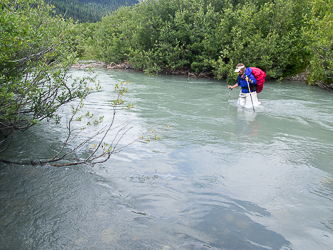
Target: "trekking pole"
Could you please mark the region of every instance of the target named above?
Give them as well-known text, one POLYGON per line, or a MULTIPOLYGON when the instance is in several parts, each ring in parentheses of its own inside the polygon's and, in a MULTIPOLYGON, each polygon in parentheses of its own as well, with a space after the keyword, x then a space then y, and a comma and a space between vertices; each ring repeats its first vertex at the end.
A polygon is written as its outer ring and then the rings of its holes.
POLYGON ((247 81, 248 88, 250 95, 253 109, 254 113, 255 111, 253 101, 251 92, 248 80, 248 77, 246 77, 246 83, 247 81))
POLYGON ((230 93, 231 89, 229 87, 229 102, 230 100, 230 93))

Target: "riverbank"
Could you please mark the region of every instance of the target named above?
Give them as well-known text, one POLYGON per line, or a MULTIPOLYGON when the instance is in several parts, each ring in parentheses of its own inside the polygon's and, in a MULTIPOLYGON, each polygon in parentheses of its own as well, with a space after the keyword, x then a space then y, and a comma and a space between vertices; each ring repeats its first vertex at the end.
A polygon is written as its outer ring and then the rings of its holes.
MULTIPOLYGON (((119 69, 134 69, 132 65, 126 62, 118 64, 111 62, 109 65, 104 62, 92 60, 88 60, 84 61, 82 60, 72 66, 72 68, 81 69, 92 67, 95 68, 119 69)), ((212 72, 202 72, 198 74, 196 74, 189 68, 180 68, 182 69, 174 70, 168 70, 166 69, 162 71, 163 74, 182 75, 186 75, 191 78, 212 78, 214 77, 212 72)), ((298 81, 302 81, 306 82, 309 72, 307 71, 302 73, 301 73, 294 76, 284 78, 287 80, 298 81)))
MULTIPOLYGON (((126 62, 118 64, 112 62, 109 64, 104 63, 104 62, 92 60, 88 60, 84 61, 78 61, 74 66, 73 64, 72 68, 81 69, 89 68, 91 67, 96 68, 117 69, 134 69, 134 67, 130 64, 126 62)), ((181 75, 187 76, 190 78, 213 78, 213 73, 211 72, 202 72, 198 74, 196 74, 191 70, 188 68, 182 68, 178 70, 164 70, 161 72, 162 74, 181 75)))
MULTIPOLYGON (((118 69, 134 69, 134 67, 130 64, 126 62, 118 64, 111 62, 109 65, 104 62, 92 60, 88 60, 84 61, 82 60, 72 66, 72 68, 81 69, 93 67, 94 68, 118 69)), ((196 74, 189 68, 182 68, 178 70, 167 70, 162 71, 162 74, 180 75, 187 76, 189 77, 187 78, 214 78, 214 76, 212 72, 202 72, 198 74, 196 74)), ((284 80, 307 82, 307 79, 310 73, 307 69, 306 71, 305 71, 294 76, 285 77, 284 80)), ((315 84, 321 88, 325 89, 331 92, 333 92, 333 85, 329 86, 323 83, 319 82, 315 84)))

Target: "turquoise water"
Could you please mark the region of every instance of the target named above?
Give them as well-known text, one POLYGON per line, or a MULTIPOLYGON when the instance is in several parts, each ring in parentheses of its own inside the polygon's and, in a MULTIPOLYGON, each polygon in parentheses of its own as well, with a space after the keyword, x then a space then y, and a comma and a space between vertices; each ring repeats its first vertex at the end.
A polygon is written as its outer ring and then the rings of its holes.
MULTIPOLYGON (((301 83, 284 81, 280 83, 268 81, 259 96, 262 106, 247 110, 237 106, 238 89, 229 92, 226 82, 209 79, 188 79, 184 77, 164 76, 151 77, 134 71, 97 69, 103 90, 92 94, 85 103, 85 108, 97 115, 104 115, 105 123, 113 117, 110 102, 115 99, 114 85, 122 81, 130 81, 129 91, 123 99, 136 105, 131 111, 124 110, 118 113, 117 124, 128 124, 133 127, 122 141, 123 146, 149 129, 153 130, 151 142, 142 141, 132 144, 103 164, 91 168, 83 166, 67 168, 57 168, 49 166, 13 165, 0 165, 0 201, 1 249, 238 249, 330 249, 333 244, 333 139, 333 95, 318 88, 301 83), (153 140, 154 134, 163 139, 153 140)), ((6 152, 5 157, 17 160, 22 160, 51 157, 60 146, 66 135, 66 128, 45 123, 15 137, 11 150, 6 152)), ((70 114, 70 105, 61 110, 64 125, 70 114)), ((73 75, 82 75, 82 70, 73 70, 73 75)))

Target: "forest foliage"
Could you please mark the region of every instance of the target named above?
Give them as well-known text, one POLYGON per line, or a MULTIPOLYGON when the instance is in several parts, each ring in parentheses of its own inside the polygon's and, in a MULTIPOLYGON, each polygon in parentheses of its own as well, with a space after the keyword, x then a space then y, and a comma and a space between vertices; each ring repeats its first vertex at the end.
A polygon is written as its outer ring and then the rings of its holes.
POLYGON ((140 69, 152 74, 167 70, 189 69, 197 74, 204 72, 211 72, 218 79, 225 78, 229 81, 233 81, 235 76, 233 72, 235 65, 242 61, 245 65, 262 68, 266 73, 268 78, 279 79, 286 76, 294 75, 308 68, 312 74, 309 78, 310 83, 320 81, 326 84, 332 83, 332 25, 332 0, 228 0, 224 1, 216 0, 145 0, 133 6, 120 8, 116 11, 104 17, 98 25, 86 24, 80 27, 86 35, 84 50, 85 54, 108 63, 112 62, 117 63, 125 61, 131 63, 135 69, 140 69))
POLYGON ((88 22, 92 23, 101 21, 102 17, 116 10, 122 6, 130 6, 138 3, 138 0, 45 0, 46 3, 49 3, 55 6, 55 12, 57 15, 61 15, 67 18, 71 18, 75 21, 84 22, 88 22))

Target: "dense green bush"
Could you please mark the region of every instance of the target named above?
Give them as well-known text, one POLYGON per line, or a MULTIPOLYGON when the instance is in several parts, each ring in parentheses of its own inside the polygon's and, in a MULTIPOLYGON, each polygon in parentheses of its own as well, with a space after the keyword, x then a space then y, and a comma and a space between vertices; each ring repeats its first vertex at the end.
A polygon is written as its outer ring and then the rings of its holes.
POLYGON ((307 47, 311 53, 310 62, 309 68, 311 73, 308 79, 309 83, 315 83, 329 85, 332 87, 333 79, 333 0, 316 0, 311 2, 311 8, 305 19, 308 21, 308 25, 303 27, 304 37, 309 41, 307 47))

